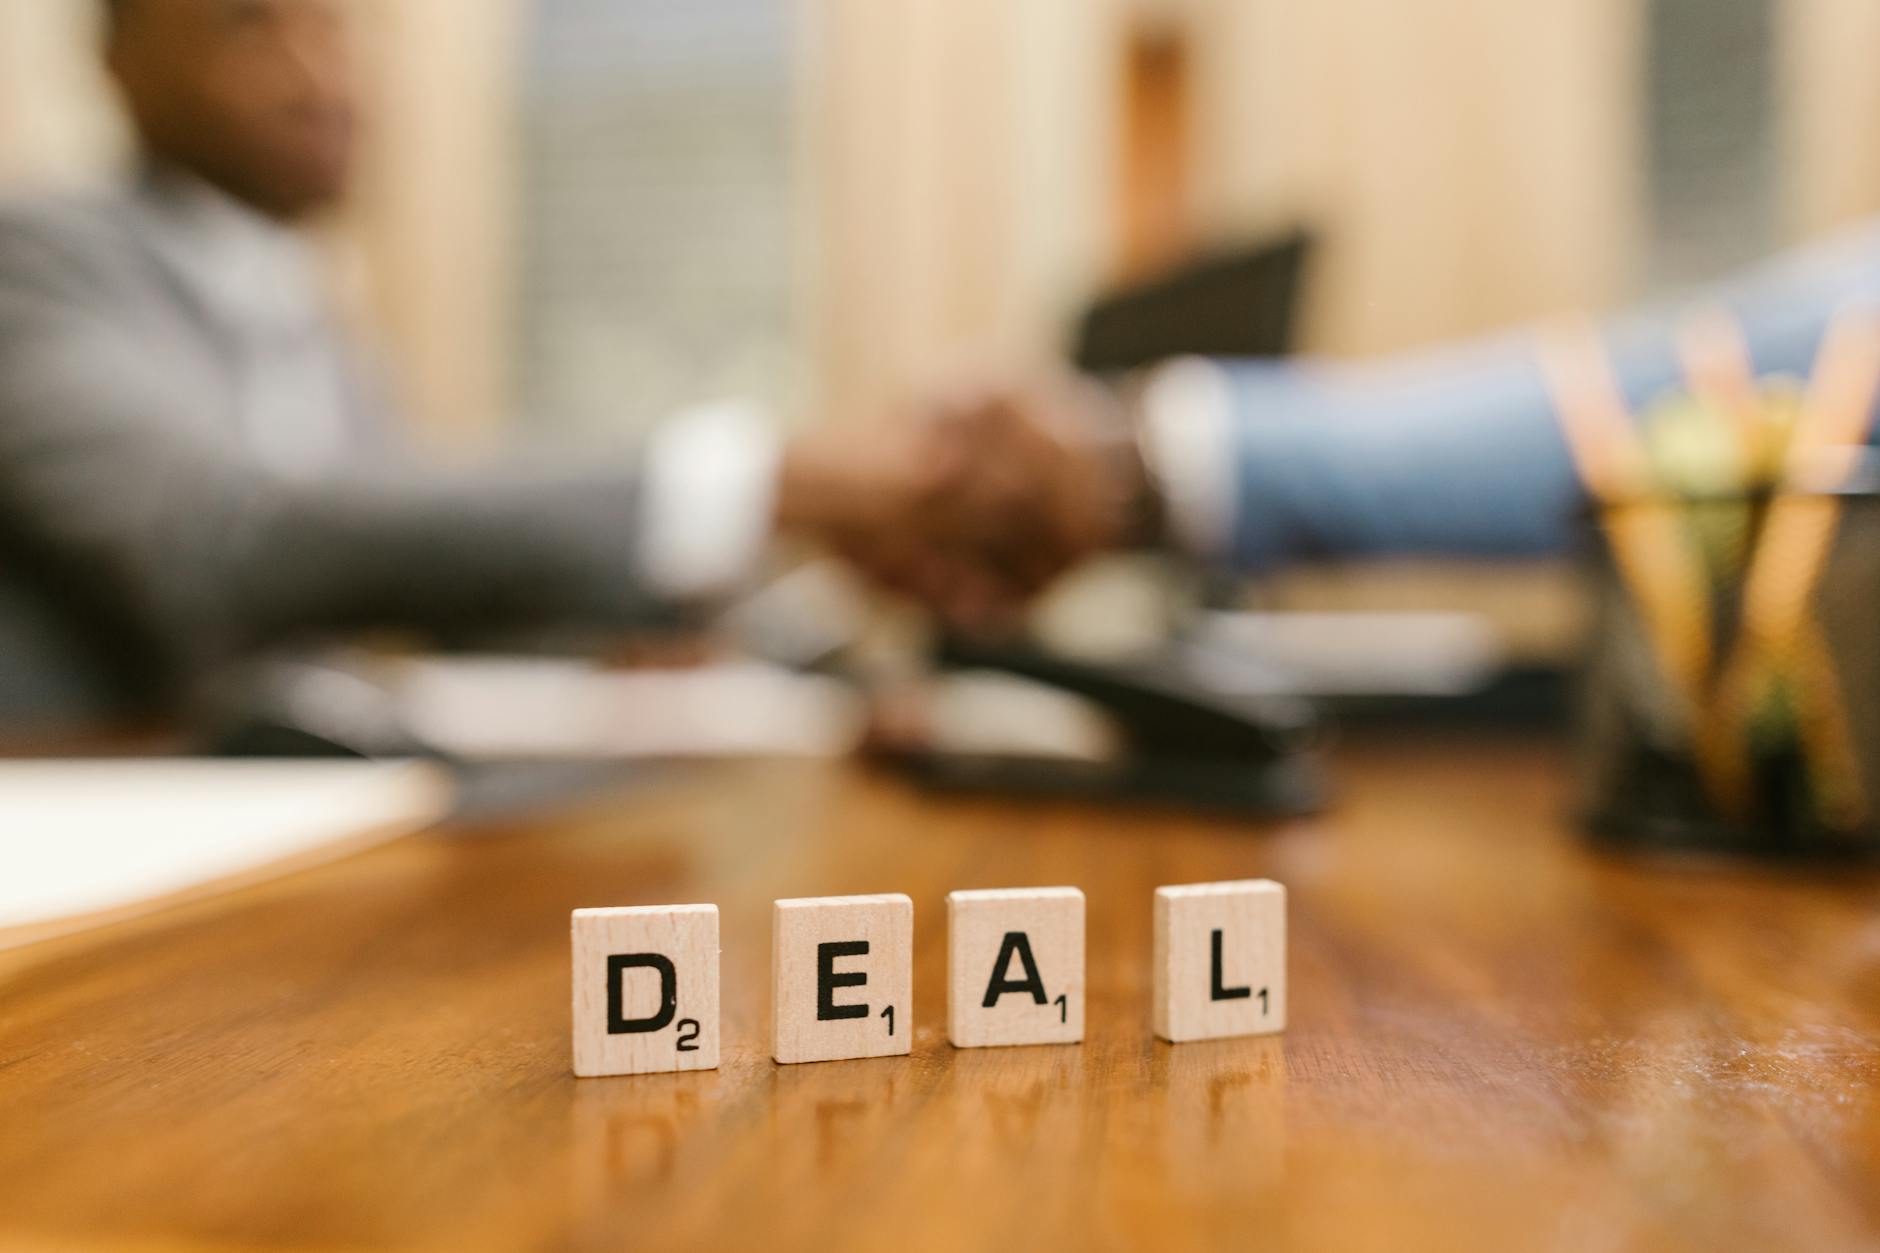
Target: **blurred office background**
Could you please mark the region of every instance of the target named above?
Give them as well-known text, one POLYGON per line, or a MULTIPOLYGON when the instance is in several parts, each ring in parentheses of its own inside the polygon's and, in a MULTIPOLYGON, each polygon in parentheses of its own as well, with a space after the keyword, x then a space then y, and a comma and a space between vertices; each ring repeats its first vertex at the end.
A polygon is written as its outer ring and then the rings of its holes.
MULTIPOLYGON (((1009 354, 1054 352, 1093 295, 1182 261, 1305 225, 1319 240, 1305 288, 1299 346, 1340 355, 1388 352, 1563 310, 1605 307, 1681 286, 1880 208, 1880 147, 1867 136, 1880 111, 1880 8, 1865 0, 1436 0, 1413 5, 1377 0, 781 0, 358 0, 374 123, 357 203, 327 233, 350 302, 383 340, 386 361, 425 440, 464 449, 518 436, 570 441, 642 426, 683 403, 735 393, 766 399, 790 419, 878 413, 958 353, 991 343, 1009 354)), ((0 8, 0 184, 7 189, 99 179, 122 162, 123 134, 92 60, 94 0, 10 0, 0 8)), ((1269 595, 1298 604, 1490 602, 1515 634, 1555 637, 1567 601, 1558 586, 1424 570, 1375 582, 1354 571, 1299 575, 1269 595)))

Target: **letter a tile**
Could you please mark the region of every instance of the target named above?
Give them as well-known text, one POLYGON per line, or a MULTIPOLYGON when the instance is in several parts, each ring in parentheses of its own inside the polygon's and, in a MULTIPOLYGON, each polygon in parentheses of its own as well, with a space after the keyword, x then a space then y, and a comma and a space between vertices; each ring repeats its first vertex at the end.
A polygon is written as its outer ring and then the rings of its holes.
POLYGON ((1080 1042, 1084 1031, 1085 935, 1085 897, 1076 887, 958 891, 949 894, 949 1038, 957 1047, 968 1047, 1080 1042))
POLYGON ((719 987, 719 914, 715 905, 668 906, 579 909, 572 914, 574 1072, 583 1077, 713 1069, 719 1066, 720 1038, 719 987))
POLYGON ((1286 1021, 1286 898, 1283 886, 1268 879, 1157 888, 1154 900, 1153 974, 1153 1022, 1156 1035, 1173 1042, 1283 1031, 1286 1021))
POLYGON ((782 1064, 909 1054, 912 1030, 912 900, 903 894, 776 900, 773 931, 773 1057, 782 1064))

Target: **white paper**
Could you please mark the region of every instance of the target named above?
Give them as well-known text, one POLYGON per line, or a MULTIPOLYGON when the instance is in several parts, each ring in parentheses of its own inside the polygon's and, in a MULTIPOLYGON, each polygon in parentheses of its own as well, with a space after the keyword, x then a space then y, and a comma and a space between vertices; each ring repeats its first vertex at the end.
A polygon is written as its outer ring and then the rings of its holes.
POLYGON ((24 761, 0 763, 0 948, 9 941, 6 931, 122 909, 236 877, 334 845, 352 846, 368 835, 391 837, 438 821, 448 807, 448 787, 435 769, 418 763, 333 761, 224 761, 151 759, 128 761, 24 761))
POLYGON ((468 760, 519 758, 582 759, 772 755, 827 757, 847 754, 859 743, 866 720, 862 703, 846 685, 829 678, 797 674, 759 662, 734 662, 693 668, 611 671, 581 662, 530 658, 466 657, 410 660, 394 668, 386 681, 402 723, 425 744, 468 760))

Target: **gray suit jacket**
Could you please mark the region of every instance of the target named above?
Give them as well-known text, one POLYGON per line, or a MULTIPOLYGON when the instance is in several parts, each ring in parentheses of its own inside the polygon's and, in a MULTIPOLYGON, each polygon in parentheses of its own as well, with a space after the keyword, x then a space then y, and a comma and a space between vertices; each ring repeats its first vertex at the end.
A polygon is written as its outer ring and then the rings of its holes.
POLYGON ((112 195, 0 205, 0 721, 91 714, 127 701, 168 700, 217 663, 266 645, 361 627, 409 628, 452 639, 543 624, 609 626, 646 622, 661 610, 635 571, 636 477, 626 465, 544 473, 502 469, 460 474, 408 465, 391 450, 386 419, 338 336, 291 268, 270 269, 255 241, 229 246, 231 204, 210 208, 206 189, 149 176, 112 195))

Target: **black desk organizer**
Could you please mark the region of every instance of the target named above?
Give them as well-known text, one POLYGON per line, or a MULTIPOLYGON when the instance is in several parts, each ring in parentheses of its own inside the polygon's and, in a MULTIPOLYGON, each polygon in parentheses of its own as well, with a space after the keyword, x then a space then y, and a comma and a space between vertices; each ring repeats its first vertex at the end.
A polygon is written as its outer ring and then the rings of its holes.
MULTIPOLYGON (((1827 820, 1814 803, 1806 759, 1791 743, 1762 747, 1751 754, 1753 815, 1737 821, 1718 812, 1706 792, 1687 736, 1660 712, 1672 701, 1638 609, 1618 572, 1598 516, 1589 519, 1585 561, 1595 609, 1576 718, 1580 821, 1599 842, 1624 849, 1693 851, 1782 859, 1824 859, 1841 862, 1880 861, 1880 817, 1850 827, 1827 820)), ((1849 722, 1862 783, 1869 798, 1880 798, 1880 493, 1864 488, 1841 491, 1839 524, 1812 604, 1849 722)), ((1720 651, 1735 644, 1743 583, 1739 581, 1713 590, 1712 619, 1720 651)))

